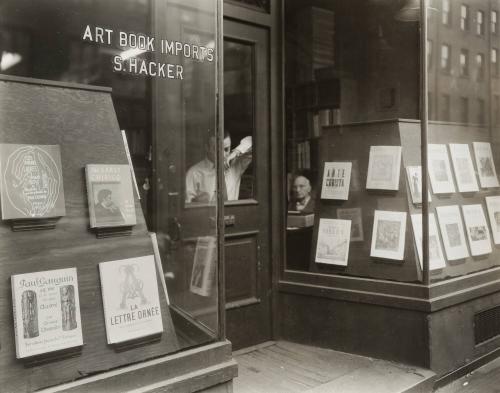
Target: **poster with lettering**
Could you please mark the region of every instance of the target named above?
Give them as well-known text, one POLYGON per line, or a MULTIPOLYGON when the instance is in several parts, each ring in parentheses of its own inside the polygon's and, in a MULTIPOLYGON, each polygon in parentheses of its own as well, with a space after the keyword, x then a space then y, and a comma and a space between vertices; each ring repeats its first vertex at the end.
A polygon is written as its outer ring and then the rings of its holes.
POLYGON ((115 227, 126 226, 132 226, 136 224, 136 217, 135 206, 130 169, 128 165, 105 165, 91 164, 86 166, 86 175, 90 222, 91 228, 115 227))
POLYGON ((68 268, 41 272, 13 275, 11 279, 16 350, 16 357, 20 359, 76 347, 83 345, 78 289, 77 268, 68 268))
POLYGON ((351 162, 325 162, 322 185, 321 196, 322 199, 344 200, 348 200, 349 189, 350 183, 352 164, 351 162))
POLYGON ((163 329, 160 301, 158 289, 155 263, 153 255, 99 263, 99 267, 107 340, 108 344, 116 344, 162 333, 163 329))
POLYGON ((65 216, 65 206, 60 151, 59 145, 32 145, 10 144, 0 144, 1 187, 0 188, 2 220, 17 219, 33 219, 65 216))
POLYGON ((320 219, 318 233, 318 237, 316 251, 315 262, 343 266, 347 267, 351 232, 351 220, 331 219, 320 219))

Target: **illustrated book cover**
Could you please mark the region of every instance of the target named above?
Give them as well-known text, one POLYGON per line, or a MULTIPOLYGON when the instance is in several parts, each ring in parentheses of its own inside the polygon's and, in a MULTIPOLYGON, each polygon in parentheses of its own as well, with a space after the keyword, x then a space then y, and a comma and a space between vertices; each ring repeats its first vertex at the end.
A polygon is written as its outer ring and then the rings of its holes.
POLYGON ((401 146, 371 146, 370 149, 368 170, 366 188, 371 189, 390 190, 394 191, 399 189, 399 181, 401 165, 401 146))
POLYGON ((351 230, 350 241, 353 242, 364 241, 364 237, 362 217, 362 208, 338 208, 337 211, 337 218, 343 220, 351 220, 351 230))
POLYGON ((400 260, 404 259, 407 212, 402 212, 375 210, 370 256, 386 259, 400 260))
POLYGON ((454 260, 463 259, 469 257, 469 254, 466 242, 462 219, 458 205, 451 205, 447 206, 440 206, 436 207, 436 211, 440 229, 446 254, 448 260, 454 260))
POLYGON ((352 166, 352 162, 325 162, 324 169, 321 193, 321 199, 348 200, 348 199, 352 166))
POLYGON ((350 240, 351 222, 350 220, 333 219, 320 219, 319 223, 315 262, 343 266, 347 266, 350 240))
POLYGON ((455 192, 455 188, 452 176, 446 145, 442 144, 428 144, 428 167, 432 188, 434 194, 446 194, 455 192))
MULTIPOLYGON (((434 214, 430 212, 429 217, 429 237, 428 241, 429 249, 429 270, 443 269, 446 265, 442 250, 434 214)), ((423 258, 422 237, 423 232, 422 223, 422 214, 412 214, 411 219, 417 252, 421 268, 423 268, 423 258)))
POLYGON ((34 219, 60 217, 66 215, 63 182, 60 149, 59 145, 32 145, 10 144, 0 144, 0 163, 1 183, 0 190, 2 219, 6 220, 15 219, 34 219))
POLYGON ((201 296, 207 297, 211 295, 215 286, 216 273, 217 255, 217 244, 216 237, 212 236, 202 236, 197 239, 190 281, 190 290, 191 292, 201 296))
POLYGON ((132 226, 136 224, 136 217, 135 204, 132 185, 130 169, 128 165, 105 165, 91 164, 86 166, 86 174, 90 224, 91 228, 104 228, 109 227, 132 226))
POLYGON ((494 243, 498 245, 500 242, 500 196, 491 196, 485 198, 487 207, 490 224, 493 236, 494 243))
MULTIPOLYGON (((406 166, 407 179, 408 183, 413 204, 422 204, 422 171, 421 166, 406 166)), ((428 202, 432 201, 431 195, 429 191, 428 196, 428 202)))
POLYGON ((486 142, 473 142, 473 146, 476 164, 478 172, 481 188, 486 188, 499 187, 499 183, 498 180, 494 161, 491 148, 491 144, 486 142))
POLYGON ((163 333, 162 317, 155 262, 153 254, 146 256, 103 262, 99 263, 99 267, 107 340, 108 344, 121 343, 163 333))
POLYGON ((79 300, 77 273, 76 268, 63 269, 15 275, 11 276, 12 295, 16 349, 16 357, 20 359, 76 347, 83 345, 82 331, 79 300))
POLYGON ((450 151, 457 185, 459 192, 475 192, 479 190, 474 170, 474 168, 468 145, 466 144, 449 144, 450 151))
POLYGON ((483 210, 482 205, 478 204, 471 205, 463 205, 462 210, 464 218, 467 235, 469 242, 471 253, 474 256, 487 254, 492 252, 489 230, 483 210))

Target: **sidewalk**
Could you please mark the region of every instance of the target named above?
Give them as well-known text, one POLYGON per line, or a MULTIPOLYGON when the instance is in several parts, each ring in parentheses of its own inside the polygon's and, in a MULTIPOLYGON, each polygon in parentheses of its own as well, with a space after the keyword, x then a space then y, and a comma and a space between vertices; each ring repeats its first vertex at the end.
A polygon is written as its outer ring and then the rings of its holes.
POLYGON ((401 392, 424 393, 431 391, 434 378, 434 374, 428 370, 371 358, 349 354, 341 352, 282 341, 267 343, 232 353, 239 366, 238 376, 234 381, 234 393, 364 393, 397 393, 401 392))

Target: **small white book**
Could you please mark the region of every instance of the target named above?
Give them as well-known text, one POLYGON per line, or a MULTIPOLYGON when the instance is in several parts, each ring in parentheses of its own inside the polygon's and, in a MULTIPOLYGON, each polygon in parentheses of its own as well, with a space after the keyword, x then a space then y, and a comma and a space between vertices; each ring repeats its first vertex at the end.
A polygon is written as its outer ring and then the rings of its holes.
POLYGON ((489 232, 482 206, 478 203, 473 205, 463 205, 462 207, 467 235, 469 242, 471 253, 474 256, 487 254, 492 252, 492 250, 489 232))
POLYGON ((364 237, 362 217, 362 208, 338 208, 337 211, 337 219, 347 220, 351 220, 351 229, 350 242, 364 241, 364 237))
MULTIPOLYGON (((217 257, 217 239, 213 236, 200 236, 197 240, 190 280, 190 290, 191 292, 200 296, 208 297, 212 294, 215 287, 217 257)), ((314 219, 314 215, 309 215, 313 217, 314 219)))
POLYGON ((446 254, 448 260, 454 260, 463 259, 469 257, 468 249, 466 243, 462 219, 458 205, 451 205, 449 206, 442 206, 436 207, 436 211, 446 254))
MULTIPOLYGON (((409 184, 410 192, 412 199, 413 204, 422 204, 422 171, 421 166, 407 166, 406 168, 408 184, 409 184)), ((429 203, 432 200, 430 192, 428 194, 428 199, 429 203)))
POLYGON ((348 200, 352 163, 350 162, 325 162, 322 185, 321 195, 321 199, 348 200))
POLYGON ((491 148, 491 144, 486 142, 473 142, 473 146, 476 164, 478 172, 481 188, 499 187, 499 184, 497 176, 491 148))
POLYGON ((369 161, 366 188, 369 189, 394 190, 399 190, 399 182, 401 163, 401 146, 370 146, 369 161))
MULTIPOLYGON (((443 269, 446 265, 445 259, 444 259, 434 214, 430 212, 429 217, 429 237, 428 241, 429 251, 429 270, 443 269)), ((421 268, 423 268, 423 250, 422 245, 423 233, 422 214, 412 214, 411 217, 412 224, 418 256, 421 268)))
POLYGON ((146 256, 103 262, 99 263, 99 267, 107 340, 108 344, 116 344, 162 333, 163 329, 161 309, 157 280, 156 268, 153 254, 146 256))
POLYGON ((432 187, 434 194, 441 194, 454 193, 455 191, 446 145, 442 144, 428 144, 428 169, 432 187))
POLYGON ((315 262, 343 266, 347 266, 350 240, 351 222, 350 220, 331 219, 320 219, 318 233, 315 262))
POLYGON ((500 244, 500 196, 491 196, 485 198, 492 232, 495 245, 496 244, 500 244))
POLYGON ((370 256, 387 259, 402 260, 404 259, 406 224, 407 212, 399 212, 375 210, 370 256))
POLYGON ((11 276, 15 336, 16 342, 16 357, 20 359, 55 351, 59 351, 83 345, 78 288, 77 272, 76 268, 63 269, 15 275, 11 276))
POLYGON ((449 144, 450 151, 457 185, 459 192, 474 192, 479 191, 472 160, 468 144, 449 144))

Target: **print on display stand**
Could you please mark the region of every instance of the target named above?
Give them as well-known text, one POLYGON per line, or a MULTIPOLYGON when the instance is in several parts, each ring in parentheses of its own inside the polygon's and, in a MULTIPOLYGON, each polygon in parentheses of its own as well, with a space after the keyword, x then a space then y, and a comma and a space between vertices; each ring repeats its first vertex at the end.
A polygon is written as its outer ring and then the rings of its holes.
POLYGON ((366 187, 367 189, 397 191, 399 188, 399 182, 401 163, 401 146, 371 146, 370 148, 368 169, 366 187))
POLYGON ((390 259, 402 261, 404 259, 405 241, 407 212, 399 212, 375 210, 370 256, 385 259, 390 259))
POLYGON ((463 205, 462 210, 464 217, 466 231, 472 256, 478 256, 490 253, 492 252, 490 237, 488 227, 482 206, 481 204, 475 204, 473 205, 463 205))
POLYGON ((455 192, 455 188, 452 176, 446 145, 442 144, 428 144, 428 168, 433 194, 450 194, 455 192))
POLYGON ((59 218, 66 215, 60 149, 59 145, 34 145, 12 144, 0 144, 0 154, 1 184, 0 188, 2 219, 9 220, 13 231, 20 231, 46 229, 54 229, 59 218))
POLYGON ((465 238, 465 234, 459 207, 458 205, 452 205, 448 206, 440 206, 436 207, 436 211, 446 254, 449 261, 463 259, 469 257, 469 254, 465 238))
POLYGON ((351 220, 331 219, 320 219, 318 233, 318 237, 315 260, 316 263, 320 263, 344 266, 347 266, 348 262, 349 246, 350 242, 351 224, 351 220))
MULTIPOLYGON (((429 249, 429 271, 445 268, 446 264, 442 250, 435 218, 433 213, 429 213, 429 235, 428 239, 429 249)), ((412 214, 411 218, 415 242, 420 263, 420 266, 423 270, 423 266, 422 259, 423 261, 422 235, 423 231, 422 224, 422 214, 412 214)))

